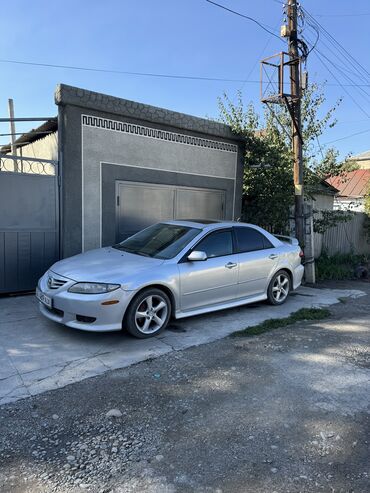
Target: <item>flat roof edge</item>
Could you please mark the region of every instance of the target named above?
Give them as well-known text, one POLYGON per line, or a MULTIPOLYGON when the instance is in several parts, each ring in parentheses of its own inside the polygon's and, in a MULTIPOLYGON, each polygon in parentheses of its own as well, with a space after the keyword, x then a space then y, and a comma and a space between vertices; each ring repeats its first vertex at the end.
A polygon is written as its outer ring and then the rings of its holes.
POLYGON ((58 84, 55 91, 55 101, 56 105, 71 105, 123 116, 135 118, 158 124, 163 124, 182 129, 201 133, 232 140, 243 142, 244 138, 233 133, 229 126, 219 122, 198 117, 174 111, 137 102, 116 97, 63 84, 58 84))

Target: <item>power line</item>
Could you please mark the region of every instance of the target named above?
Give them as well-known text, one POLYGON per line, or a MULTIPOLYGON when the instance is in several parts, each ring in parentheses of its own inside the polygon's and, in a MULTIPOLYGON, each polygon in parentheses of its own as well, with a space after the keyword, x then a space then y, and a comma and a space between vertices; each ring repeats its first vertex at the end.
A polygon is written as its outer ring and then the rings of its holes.
MULTIPOLYGON (((124 75, 141 76, 161 78, 196 80, 208 81, 225 82, 235 82, 240 83, 244 82, 244 79, 219 78, 213 77, 193 76, 170 74, 152 73, 142 72, 124 71, 112 69, 106 69, 86 67, 54 64, 37 62, 31 62, 16 60, 4 59, 0 59, 0 63, 4 63, 25 65, 52 68, 59 68, 71 70, 118 74, 124 75)), ((245 81, 246 82, 259 83, 259 81, 245 81)))
MULTIPOLYGON (((268 46, 272 38, 270 36, 267 40, 267 41, 261 52, 256 61, 248 73, 247 77, 245 78, 247 79, 251 76, 254 70, 259 63, 259 62, 268 46)), ((245 83, 243 83, 241 87, 240 86, 239 91, 242 91, 244 87, 245 83)), ((280 23, 280 20, 275 27, 275 30, 280 23)))
MULTIPOLYGON (((319 54, 327 60, 337 71, 341 73, 343 77, 344 77, 349 81, 353 83, 354 82, 352 78, 347 75, 344 71, 325 55, 319 50, 317 50, 317 54, 319 54)), ((364 97, 367 104, 369 104, 370 102, 370 96, 368 92, 364 89, 360 87, 357 89, 362 92, 362 97, 364 97)))
POLYGON ((331 42, 339 47, 341 51, 345 53, 348 60, 348 58, 352 60, 352 63, 355 63, 363 72, 366 76, 367 77, 369 77, 370 75, 369 71, 338 41, 337 41, 335 37, 330 34, 308 11, 305 8, 301 7, 302 11, 309 16, 309 17, 322 31, 328 38, 330 38, 331 42))
POLYGON ((357 17, 366 16, 370 16, 370 13, 345 13, 343 14, 313 14, 317 17, 357 17))
MULTIPOLYGON (((313 17, 307 10, 301 7, 304 17, 307 17, 307 22, 316 32, 321 31, 326 38, 345 61, 345 63, 350 63, 350 68, 348 70, 353 76, 355 71, 358 77, 364 81, 369 82, 368 72, 338 41, 317 21, 313 17)), ((329 68, 324 61, 323 58, 335 68, 345 79, 351 83, 356 82, 343 71, 347 71, 346 67, 340 66, 316 48, 316 55, 323 65, 351 99, 358 108, 370 119, 370 116, 364 109, 363 107, 346 88, 347 85, 342 84, 341 82, 329 68)), ((358 90, 362 92, 361 96, 365 98, 367 105, 369 104, 370 95, 366 90, 359 86, 358 85, 358 90)), ((330 47, 326 47, 336 56, 337 56, 330 47)))
MULTIPOLYGON (((354 74, 354 71, 357 72, 358 77, 369 84, 370 80, 365 69, 359 63, 340 43, 335 40, 336 39, 317 22, 305 9, 301 8, 303 14, 306 19, 307 23, 315 32, 320 31, 328 42, 332 45, 336 52, 334 52, 330 47, 326 47, 334 54, 334 56, 338 58, 338 53, 344 60, 344 62, 349 64, 349 68, 347 70, 352 74, 354 74), (359 68, 356 68, 356 63, 359 68)), ((326 46, 323 40, 322 43, 326 46)))
MULTIPOLYGON (((367 84, 356 84, 357 87, 365 87, 367 86, 370 81, 370 79, 362 72, 357 69, 352 60, 340 49, 336 46, 328 36, 324 32, 324 35, 331 45, 336 51, 335 51, 329 46, 327 46, 322 40, 322 44, 334 55, 336 64, 330 59, 322 53, 320 52, 333 67, 345 77, 347 81, 354 83, 354 80, 342 72, 344 71, 348 72, 351 76, 357 76, 361 80, 367 84), (349 65, 338 65, 338 61, 349 65)), ((366 90, 361 89, 361 91, 366 97, 370 97, 366 90)), ((314 25, 310 24, 311 28, 314 25)), ((342 83, 342 85, 348 85, 342 83)))
MULTIPOLYGON (((343 70, 347 72, 352 75, 357 75, 353 72, 355 71, 353 65, 354 64, 348 65, 346 67, 345 63, 348 61, 345 58, 343 62, 343 60, 339 60, 342 64, 334 63, 331 59, 331 63, 339 69, 343 70)), ((329 45, 324 42, 322 38, 321 41, 320 45, 321 44, 334 56, 336 61, 338 62, 338 56, 338 52, 335 52, 333 48, 329 45)), ((367 84, 362 85, 360 84, 355 84, 356 87, 366 87, 367 84)), ((362 78, 364 76, 358 72, 357 71, 358 76, 362 78)), ((309 42, 311 42, 306 35, 305 39, 308 39, 309 42)), ((311 28, 314 25, 310 25, 311 28)))
MULTIPOLYGON (((40 67, 84 71, 106 73, 111 73, 121 75, 139 76, 183 80, 193 80, 217 82, 246 83, 251 83, 260 84, 260 80, 251 80, 227 78, 219 78, 204 76, 195 76, 176 74, 169 74, 153 73, 139 72, 123 71, 112 69, 104 69, 87 67, 53 64, 38 62, 30 62, 18 60, 0 59, 0 63, 16 64, 40 67)), ((354 87, 370 87, 370 81, 369 84, 344 84, 345 86, 354 87)), ((336 86, 340 84, 328 83, 327 86, 336 86)))
POLYGON ((332 144, 333 143, 347 139, 355 136, 364 134, 370 132, 370 129, 369 129, 359 132, 348 135, 341 138, 336 139, 325 143, 324 145, 332 144))
POLYGON ((355 124, 359 123, 368 122, 368 119, 361 119, 359 120, 347 120, 337 121, 336 125, 345 124, 355 124))
POLYGON ((280 36, 276 34, 268 28, 266 26, 255 19, 251 17, 234 10, 231 9, 225 6, 215 2, 211 0, 206 0, 207 2, 216 6, 224 10, 251 21, 258 25, 261 28, 265 31, 279 39, 280 41, 284 42, 280 36))
POLYGON ((357 107, 369 118, 370 118, 370 116, 356 100, 350 93, 346 88, 345 86, 341 84, 339 80, 331 70, 325 63, 321 57, 321 56, 316 49, 315 53, 324 67, 327 69, 332 76, 339 84, 346 93, 352 100, 357 107))

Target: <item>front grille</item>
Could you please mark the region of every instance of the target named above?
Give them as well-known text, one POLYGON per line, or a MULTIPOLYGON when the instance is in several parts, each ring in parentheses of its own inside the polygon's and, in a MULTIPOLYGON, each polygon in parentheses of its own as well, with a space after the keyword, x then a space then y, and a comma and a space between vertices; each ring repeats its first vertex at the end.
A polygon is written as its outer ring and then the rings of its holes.
POLYGON ((47 281, 47 285, 49 289, 57 289, 61 287, 69 281, 51 276, 49 276, 47 281))
POLYGON ((54 307, 52 308, 50 308, 46 306, 44 306, 48 311, 56 315, 61 318, 63 318, 64 314, 64 311, 61 310, 54 307))

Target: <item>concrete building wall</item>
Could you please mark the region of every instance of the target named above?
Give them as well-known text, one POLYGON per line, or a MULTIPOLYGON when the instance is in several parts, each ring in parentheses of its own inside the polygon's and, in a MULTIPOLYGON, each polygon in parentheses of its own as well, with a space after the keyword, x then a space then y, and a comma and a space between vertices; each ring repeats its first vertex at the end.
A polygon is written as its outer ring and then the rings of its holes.
POLYGON ((313 209, 316 210, 320 211, 325 210, 333 210, 334 199, 334 195, 324 194, 316 194, 313 196, 312 205, 313 209))
POLYGON ((62 236, 62 255, 67 256, 86 250, 114 243, 116 239, 115 226, 115 184, 117 180, 205 188, 224 191, 226 195, 225 219, 232 219, 240 216, 241 202, 244 143, 225 125, 215 122, 67 86, 61 85, 56 90, 56 102, 59 107, 59 156, 62 186, 61 208, 62 236))

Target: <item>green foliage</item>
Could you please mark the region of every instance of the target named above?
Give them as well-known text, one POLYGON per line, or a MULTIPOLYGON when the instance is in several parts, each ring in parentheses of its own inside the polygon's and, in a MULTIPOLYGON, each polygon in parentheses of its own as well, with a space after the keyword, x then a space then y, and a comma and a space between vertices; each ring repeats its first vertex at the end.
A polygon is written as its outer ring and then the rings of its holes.
POLYGON ((316 267, 316 275, 318 280, 340 280, 355 279, 355 269, 360 265, 366 265, 369 261, 368 257, 364 255, 344 254, 338 254, 330 256, 324 252, 317 260, 315 265, 316 267))
POLYGON ((276 319, 271 319, 267 320, 256 326, 252 327, 248 327, 242 330, 236 332, 232 334, 232 337, 249 337, 262 334, 262 333, 291 325, 299 321, 312 320, 318 320, 326 318, 330 316, 330 311, 325 308, 302 308, 289 316, 284 318, 276 319))
POLYGON ((368 187, 365 196, 364 208, 365 212, 369 217, 370 215, 370 184, 369 182, 368 187))
POLYGON ((370 243, 370 182, 365 196, 364 203, 364 209, 366 216, 365 215, 364 225, 364 229, 365 235, 367 239, 367 242, 370 243))
POLYGON ((328 149, 320 162, 314 160, 313 168, 318 176, 324 179, 330 178, 332 176, 341 176, 344 183, 346 180, 346 173, 355 170, 359 168, 358 164, 354 161, 348 160, 349 156, 342 162, 338 162, 338 156, 339 154, 337 150, 331 148, 328 149))
MULTIPOLYGON (((262 121, 252 103, 245 107, 240 91, 235 104, 226 94, 219 101, 220 119, 231 127, 234 132, 244 137, 246 141, 246 147, 243 189, 243 207, 242 220, 258 224, 267 228, 276 233, 287 234, 290 212, 294 203, 293 160, 290 137, 291 129, 291 118, 285 105, 274 105, 272 114, 266 106, 262 121)), ((306 195, 311 196, 323 178, 341 173, 347 164, 338 163, 338 153, 332 148, 322 149, 321 160, 317 160, 317 148, 318 138, 325 129, 335 125, 334 113, 340 101, 326 112, 321 111, 325 99, 322 90, 314 83, 304 93, 302 100, 302 133, 304 142, 305 187, 306 195)), ((321 221, 319 229, 323 230, 325 217, 321 221)))
POLYGON ((318 211, 314 210, 315 215, 314 218, 314 232, 322 234, 330 228, 335 226, 340 223, 348 222, 353 216, 355 212, 344 210, 326 210, 318 211))
POLYGON ((251 103, 245 110, 240 92, 236 106, 225 94, 223 100, 219 99, 219 105, 222 121, 228 124, 234 132, 244 137, 246 141, 246 146, 243 189, 244 203, 242 219, 248 222, 256 223, 269 228, 275 232, 286 233, 289 216, 289 211, 294 199, 294 188, 293 184, 291 151, 275 126, 268 119, 267 126, 261 126, 259 117, 251 103))

